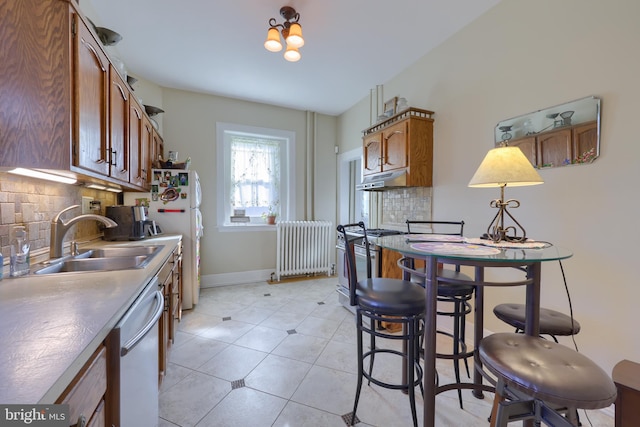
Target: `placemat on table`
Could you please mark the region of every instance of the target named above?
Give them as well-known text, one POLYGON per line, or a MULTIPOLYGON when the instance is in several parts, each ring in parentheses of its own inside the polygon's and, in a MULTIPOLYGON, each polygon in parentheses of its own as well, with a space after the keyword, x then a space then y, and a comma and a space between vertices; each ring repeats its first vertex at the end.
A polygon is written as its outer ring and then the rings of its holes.
POLYGON ((412 249, 436 253, 442 254, 461 255, 495 255, 501 253, 500 249, 481 245, 460 243, 423 242, 425 243, 414 243, 410 245, 412 249))

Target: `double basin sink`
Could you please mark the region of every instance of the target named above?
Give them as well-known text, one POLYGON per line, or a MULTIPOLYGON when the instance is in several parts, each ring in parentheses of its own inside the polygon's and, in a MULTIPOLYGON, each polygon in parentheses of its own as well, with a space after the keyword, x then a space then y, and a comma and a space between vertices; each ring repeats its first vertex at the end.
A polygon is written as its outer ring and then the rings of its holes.
POLYGON ((90 249, 86 249, 73 256, 68 256, 57 260, 49 261, 37 266, 34 272, 35 275, 60 273, 112 271, 116 270, 145 268, 155 255, 161 251, 163 245, 156 246, 152 245, 148 246, 130 246, 106 247, 90 249))

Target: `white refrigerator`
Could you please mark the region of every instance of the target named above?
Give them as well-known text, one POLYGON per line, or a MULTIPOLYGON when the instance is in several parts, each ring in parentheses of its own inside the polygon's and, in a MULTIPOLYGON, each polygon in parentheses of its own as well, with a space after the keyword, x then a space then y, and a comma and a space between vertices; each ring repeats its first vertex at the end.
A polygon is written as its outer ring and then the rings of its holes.
POLYGON ((183 309, 190 309, 198 303, 200 284, 200 239, 203 234, 203 223, 200 208, 202 193, 197 172, 192 170, 174 169, 153 169, 152 178, 152 193, 124 193, 124 205, 135 205, 140 203, 141 199, 148 199, 148 219, 154 221, 159 226, 162 233, 183 234, 183 299, 182 303, 183 309))

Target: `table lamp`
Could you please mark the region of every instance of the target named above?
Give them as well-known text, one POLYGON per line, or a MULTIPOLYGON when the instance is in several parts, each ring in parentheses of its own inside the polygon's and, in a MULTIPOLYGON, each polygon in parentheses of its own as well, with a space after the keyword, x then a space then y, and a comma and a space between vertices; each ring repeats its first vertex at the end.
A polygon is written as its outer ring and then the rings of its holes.
POLYGON ((509 186, 525 186, 543 184, 543 180, 519 147, 513 147, 504 145, 490 150, 487 154, 467 186, 472 187, 500 187, 501 192, 500 198, 491 201, 490 206, 498 209, 497 213, 487 229, 488 238, 497 243, 501 241, 516 242, 524 242, 526 238, 526 231, 506 208, 516 208, 520 206, 520 202, 514 199, 504 200, 504 187, 509 186), (509 217, 515 224, 505 227, 505 216, 509 217), (522 235, 518 236, 520 230, 522 235))

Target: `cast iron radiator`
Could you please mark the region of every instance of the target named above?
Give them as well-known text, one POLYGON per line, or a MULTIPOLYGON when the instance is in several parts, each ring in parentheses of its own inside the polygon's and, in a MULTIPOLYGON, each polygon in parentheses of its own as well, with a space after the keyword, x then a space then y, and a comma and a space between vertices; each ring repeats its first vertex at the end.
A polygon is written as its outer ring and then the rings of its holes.
POLYGON ((330 221, 283 221, 277 223, 276 280, 280 280, 282 276, 293 276, 308 275, 316 273, 325 273, 331 276, 331 250, 335 245, 335 239, 336 233, 330 221))

